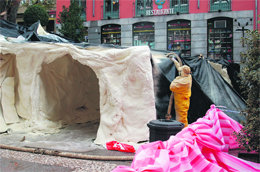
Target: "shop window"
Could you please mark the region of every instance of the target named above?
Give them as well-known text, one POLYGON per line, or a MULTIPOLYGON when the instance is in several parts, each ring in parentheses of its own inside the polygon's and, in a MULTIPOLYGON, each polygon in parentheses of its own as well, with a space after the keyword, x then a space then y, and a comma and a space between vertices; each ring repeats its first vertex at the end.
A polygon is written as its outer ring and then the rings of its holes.
POLYGON ((138 16, 145 16, 146 14, 146 10, 152 10, 153 8, 153 0, 136 0, 135 3, 135 15, 138 16))
POLYGON ((106 44, 121 45, 121 26, 116 24, 107 24, 109 25, 105 25, 101 27, 101 42, 102 44, 106 44))
POLYGON ((80 8, 81 6, 81 19, 84 21, 86 21, 86 0, 71 0, 71 2, 76 2, 79 6, 80 8))
POLYGON ((188 13, 189 11, 189 1, 187 0, 170 0, 170 8, 173 8, 176 15, 176 13, 188 13))
POLYGON ((104 0, 103 13, 103 18, 106 19, 110 19, 119 18, 119 0, 104 0))
POLYGON ((167 46, 169 51, 173 51, 181 54, 182 57, 187 56, 191 56, 191 26, 190 21, 186 20, 172 20, 174 21, 169 21, 167 24, 167 46))
POLYGON ((229 62, 233 62, 233 20, 230 18, 216 18, 208 20, 208 57, 209 57, 213 59, 225 59, 229 61, 229 62))
POLYGON ((217 12, 224 11, 230 11, 231 9, 231 0, 210 0, 210 11, 212 12, 219 11, 217 12))
POLYGON ((146 45, 153 49, 155 48, 154 31, 154 23, 152 22, 141 22, 133 25, 133 45, 136 46, 141 46, 146 45))

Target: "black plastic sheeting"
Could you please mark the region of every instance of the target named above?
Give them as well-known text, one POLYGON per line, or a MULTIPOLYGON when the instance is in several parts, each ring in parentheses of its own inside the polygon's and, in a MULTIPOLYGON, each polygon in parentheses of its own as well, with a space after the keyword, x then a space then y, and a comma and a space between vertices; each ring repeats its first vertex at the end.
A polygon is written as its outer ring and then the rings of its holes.
MULTIPOLYGON (((190 100, 190 107, 188 113, 188 119, 189 123, 196 121, 199 117, 203 117, 212 104, 214 104, 224 111, 226 114, 235 120, 240 122, 245 120, 244 116, 239 113, 246 108, 245 103, 243 99, 231 85, 227 83, 217 71, 209 64, 207 59, 204 59, 196 57, 184 57, 186 58, 181 58, 182 62, 190 67, 192 72, 192 94, 190 100)), ((169 98, 171 93, 169 86, 171 82, 178 74, 174 64, 170 59, 164 58, 158 64, 159 72, 156 77, 158 81, 156 84, 156 100, 157 118, 161 119, 165 118, 169 102, 169 98)), ((172 116, 174 120, 175 118, 174 104, 173 102, 172 111, 172 116)))
MULTIPOLYGON (((230 63, 224 60, 225 61, 213 61, 222 65, 227 68, 228 73, 234 88, 229 85, 222 77, 207 61, 209 60, 196 57, 187 57, 181 58, 183 63, 191 67, 193 83, 192 84, 192 93, 190 101, 190 107, 188 113, 189 124, 195 121, 200 117, 204 116, 206 112, 210 107, 211 103, 217 106, 224 106, 227 108, 222 108, 225 112, 228 115, 235 120, 240 122, 245 120, 245 117, 238 113, 246 108, 245 102, 242 97, 236 92, 236 87, 238 91, 237 76, 237 72, 239 68, 239 65, 230 63)), ((153 70, 153 74, 155 83, 155 92, 157 116, 158 119, 164 119, 167 112, 171 92, 169 86, 171 82, 178 74, 178 73, 173 62, 165 56, 165 58, 162 58, 160 63, 156 63, 151 59, 153 68, 158 70, 153 70)), ((11 37, 18 38, 19 36, 23 36, 26 42, 36 41, 47 42, 53 42, 68 43, 83 47, 92 46, 98 46, 118 48, 126 48, 126 47, 102 44, 103 45, 97 44, 99 45, 84 43, 75 43, 72 41, 56 34, 40 35, 36 32, 40 23, 38 22, 29 27, 23 26, 8 22, 4 20, 0 20, 0 34, 6 37, 11 37)), ((159 53, 164 55, 168 51, 151 51, 153 56, 153 52, 159 53)), ((175 118, 174 103, 173 102, 172 113, 173 120, 175 118)))
POLYGON ((32 25, 29 27, 23 26, 0 19, 0 34, 6 37, 10 37, 17 38, 20 36, 22 36, 24 37, 26 41, 34 41, 53 42, 62 42, 66 43, 71 42, 73 41, 68 41, 68 40, 63 38, 60 36, 53 34, 43 35, 39 35, 37 32, 37 30, 40 24, 40 22, 37 22, 32 25))

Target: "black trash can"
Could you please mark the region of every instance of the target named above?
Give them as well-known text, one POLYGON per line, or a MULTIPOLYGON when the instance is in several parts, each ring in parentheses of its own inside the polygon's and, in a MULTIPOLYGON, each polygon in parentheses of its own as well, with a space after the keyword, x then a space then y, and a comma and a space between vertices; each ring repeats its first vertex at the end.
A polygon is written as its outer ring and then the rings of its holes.
POLYGON ((175 135, 184 128, 184 124, 175 120, 171 120, 159 119, 158 120, 154 120, 150 121, 147 125, 149 127, 150 133, 149 142, 157 141, 159 140, 164 141, 168 140, 171 135, 175 135))

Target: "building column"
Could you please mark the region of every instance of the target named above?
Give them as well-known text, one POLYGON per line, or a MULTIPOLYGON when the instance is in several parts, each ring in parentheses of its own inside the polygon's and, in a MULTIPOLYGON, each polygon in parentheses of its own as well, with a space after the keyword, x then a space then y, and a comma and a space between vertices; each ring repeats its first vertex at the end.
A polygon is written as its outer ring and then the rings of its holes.
POLYGON ((191 20, 191 56, 200 55, 198 54, 203 54, 204 57, 207 57, 207 20, 203 20, 200 19, 196 20, 191 20))
POLYGON ((96 21, 91 21, 90 23, 90 27, 88 29, 88 37, 89 43, 100 44, 101 44, 101 27, 98 26, 98 22, 96 21))
POLYGON ((167 28, 166 24, 167 25, 164 20, 160 21, 159 19, 161 18, 155 18, 155 28, 154 26, 155 30, 155 49, 158 50, 167 50, 167 28))
POLYGON ((133 45, 132 40, 133 42, 133 37, 132 39, 133 35, 132 26, 131 24, 124 24, 122 25, 121 26, 121 45, 124 46, 131 46, 133 45))

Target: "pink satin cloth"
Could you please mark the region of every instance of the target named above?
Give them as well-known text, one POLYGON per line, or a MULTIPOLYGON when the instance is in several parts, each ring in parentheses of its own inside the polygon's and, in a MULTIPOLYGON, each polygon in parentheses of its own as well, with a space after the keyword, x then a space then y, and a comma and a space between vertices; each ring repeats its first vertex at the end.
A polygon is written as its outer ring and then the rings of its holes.
POLYGON ((229 154, 228 151, 231 148, 238 148, 239 145, 236 143, 236 139, 233 133, 241 130, 242 126, 237 122, 229 117, 214 105, 211 105, 211 107, 203 118, 199 118, 198 120, 182 130, 175 136, 171 136, 166 142, 159 141, 153 142, 140 146, 130 167, 126 166, 119 166, 112 171, 115 172, 170 172, 223 172, 227 171, 236 172, 234 171, 243 172, 252 172, 256 171, 260 172, 260 164, 244 160, 229 154))

